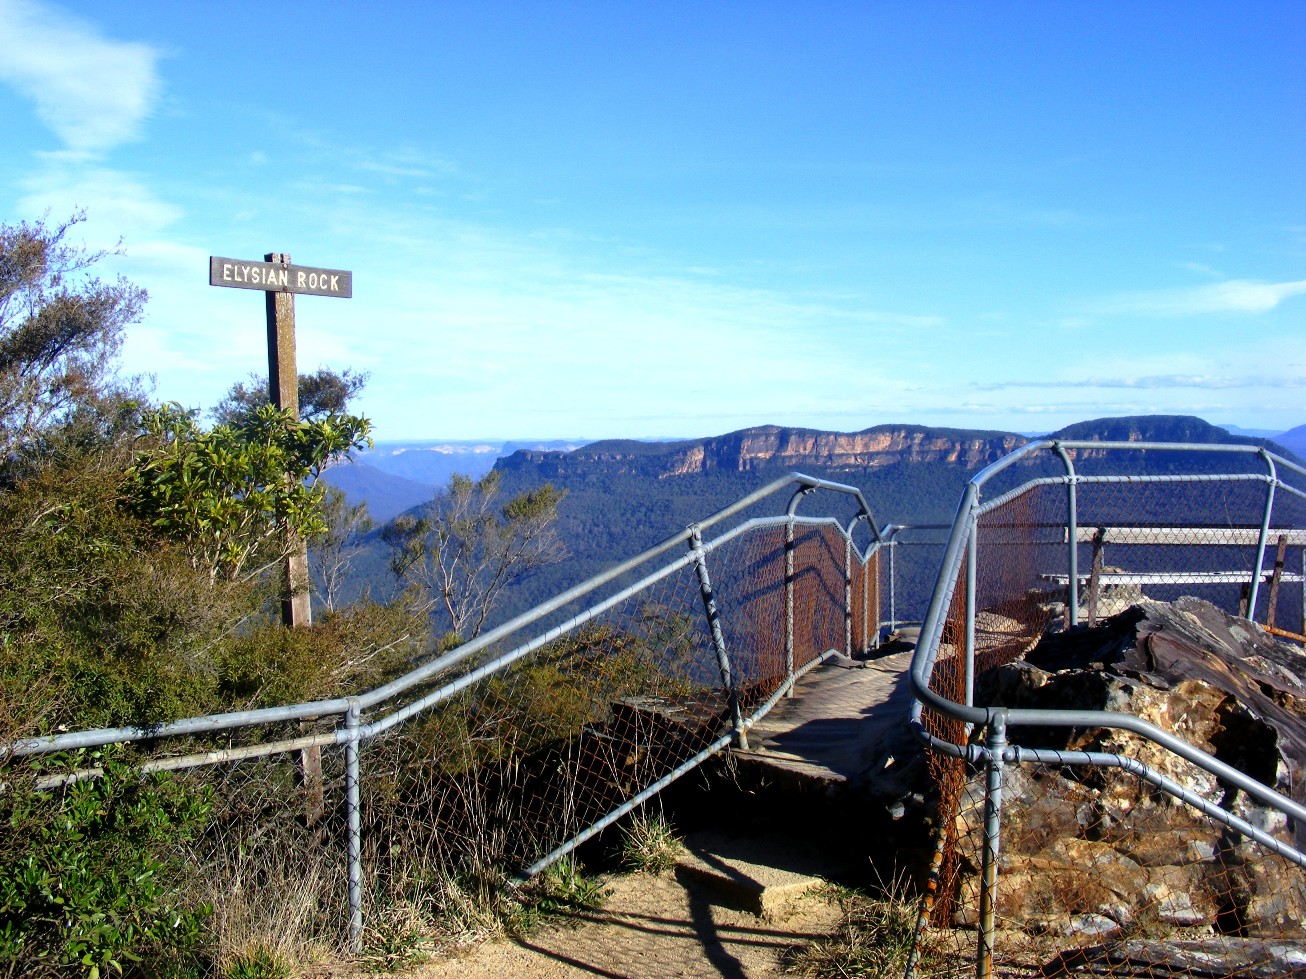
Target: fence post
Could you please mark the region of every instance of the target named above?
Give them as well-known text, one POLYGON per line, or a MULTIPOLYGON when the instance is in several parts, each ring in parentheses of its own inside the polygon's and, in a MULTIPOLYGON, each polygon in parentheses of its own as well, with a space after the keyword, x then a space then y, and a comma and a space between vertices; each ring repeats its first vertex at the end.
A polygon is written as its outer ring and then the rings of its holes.
POLYGON ((361 844, 361 807, 359 741, 359 709, 356 703, 350 705, 345 720, 347 739, 345 746, 346 756, 346 798, 347 820, 348 884, 350 915, 350 942, 352 950, 356 953, 361 950, 363 930, 361 844))
MULTIPOLYGON (((890 621, 889 626, 890 632, 896 631, 896 573, 895 558, 897 543, 896 536, 889 541, 889 586, 890 608, 890 621)), ((1306 606, 1306 598, 1303 605, 1306 606)))
POLYGON ((992 715, 986 737, 987 777, 984 810, 984 822, 978 944, 976 968, 977 979, 991 979, 993 963, 997 893, 998 861, 1000 849, 1000 834, 1004 753, 1007 743, 1005 710, 998 710, 992 715))
POLYGON ((1092 545, 1092 560, 1089 581, 1088 612, 1088 626, 1091 630, 1096 626, 1100 599, 1101 585, 1101 576, 1104 564, 1104 546, 1107 527, 1098 527, 1094 532, 1092 545))
POLYGON ((722 683, 727 695, 732 719, 736 748, 747 749, 747 735, 741 711, 737 688, 729 658, 708 571, 700 528, 695 524, 691 529, 690 546, 692 550, 702 599, 711 637, 718 661, 722 683))
POLYGON ((1077 477, 1073 462, 1065 448, 1058 442, 1054 445, 1067 470, 1068 510, 1067 530, 1069 540, 1067 598, 1067 627, 1078 626, 1079 585, 1078 576, 1077 490, 1077 477))
POLYGON ((971 524, 967 544, 965 591, 966 610, 965 615, 964 682, 965 706, 973 706, 975 671, 975 628, 976 608, 978 537, 978 517, 972 508, 969 519, 971 524))
POLYGON ((850 659, 853 653, 852 644, 852 625, 853 619, 852 596, 852 576, 851 561, 852 545, 850 537, 845 537, 844 559, 845 609, 845 655, 850 659))
POLYGON ((1287 539, 1286 535, 1279 535, 1277 543, 1276 557, 1271 581, 1266 620, 1266 626, 1275 627, 1279 589, 1286 559, 1287 539))
MULTIPOLYGON (((785 549, 785 592, 786 614, 785 657, 786 681, 793 681, 795 659, 794 638, 795 624, 794 620, 795 606, 794 583, 795 563, 794 521, 792 515, 786 524, 785 549)), ((787 698, 792 698, 794 694, 792 682, 784 693, 787 698)))
POLYGON ((864 656, 868 654, 870 649, 869 627, 870 607, 869 597, 870 593, 870 583, 871 563, 869 555, 860 562, 862 589, 862 621, 861 652, 864 656))
POLYGON ((1249 591, 1246 618, 1254 622, 1261 576, 1278 481, 1276 469, 1272 460, 1263 449, 1261 454, 1269 469, 1268 490, 1249 591))

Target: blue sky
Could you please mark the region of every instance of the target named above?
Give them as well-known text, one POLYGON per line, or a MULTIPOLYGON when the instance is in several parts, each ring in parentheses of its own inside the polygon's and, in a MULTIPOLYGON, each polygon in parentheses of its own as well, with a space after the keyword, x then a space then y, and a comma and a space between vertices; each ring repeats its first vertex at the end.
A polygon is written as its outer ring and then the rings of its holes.
POLYGON ((352 367, 372 374, 360 406, 382 438, 698 436, 769 422, 850 431, 892 421, 1038 432, 1103 414, 1184 413, 1254 428, 1290 429, 1306 419, 1306 3, 448 2, 424 4, 76 3, 0 0, 0 221, 89 210, 85 240, 127 247, 112 266, 149 290, 152 301, 123 351, 126 370, 153 374, 157 397, 207 407, 235 380, 267 368, 261 297, 206 285, 208 255, 251 258, 286 250, 297 263, 353 270, 354 298, 297 300, 300 369, 352 367))

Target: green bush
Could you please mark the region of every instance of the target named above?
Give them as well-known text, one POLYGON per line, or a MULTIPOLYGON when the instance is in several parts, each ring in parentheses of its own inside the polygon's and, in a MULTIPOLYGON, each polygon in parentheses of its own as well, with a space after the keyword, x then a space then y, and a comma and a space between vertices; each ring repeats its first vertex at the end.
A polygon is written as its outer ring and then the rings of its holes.
MULTIPOLYGON (((193 791, 167 774, 140 775, 107 752, 74 756, 59 769, 99 765, 104 774, 47 791, 12 780, 0 803, 7 832, 0 848, 0 964, 20 975, 46 975, 77 971, 95 979, 106 972, 145 968, 150 975, 169 963, 194 959, 205 939, 206 904, 188 902, 183 894, 187 875, 184 846, 204 827, 211 805, 208 793, 193 791)), ((48 764, 35 767, 50 774, 57 766, 48 764)))

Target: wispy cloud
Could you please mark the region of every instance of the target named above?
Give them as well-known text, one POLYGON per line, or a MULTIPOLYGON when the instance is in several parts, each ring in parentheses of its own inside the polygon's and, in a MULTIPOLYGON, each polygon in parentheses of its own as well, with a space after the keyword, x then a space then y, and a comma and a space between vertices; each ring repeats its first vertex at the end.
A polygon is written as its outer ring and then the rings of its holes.
POLYGON ((22 195, 18 202, 19 209, 30 214, 39 214, 48 207, 57 215, 72 213, 78 206, 90 209, 90 219, 83 231, 89 243, 98 247, 110 246, 122 236, 131 244, 141 244, 178 220, 182 213, 181 209, 157 197, 141 178, 110 168, 49 163, 45 168, 36 171, 21 182, 22 195))
POLYGON ((1175 267, 1181 270, 1193 273, 1214 280, 1220 280, 1227 277, 1219 271, 1208 264, 1194 261, 1181 261, 1175 263, 1175 267))
POLYGON ((997 391, 1022 388, 1037 389, 1093 388, 1098 389, 1165 389, 1180 388, 1218 390, 1257 388, 1295 388, 1306 387, 1306 377, 1260 375, 1252 376, 1225 376, 1181 374, 1132 377, 1093 377, 1075 380, 1055 379, 977 384, 970 385, 974 390, 997 391))
POLYGON ((0 0, 0 80, 8 83, 34 102, 39 119, 58 136, 67 152, 90 157, 135 137, 159 96, 160 84, 155 68, 158 52, 146 44, 106 39, 92 26, 54 7, 28 0, 0 0))
POLYGON ((1306 294, 1306 280, 1275 283, 1243 279, 1233 279, 1190 288, 1153 290, 1125 293, 1107 299, 1095 305, 1093 311, 1102 315, 1129 314, 1164 317, 1224 313, 1260 314, 1272 310, 1291 297, 1306 294))
POLYGON ((425 179, 449 176, 459 171, 457 165, 445 158, 426 153, 411 147, 383 152, 377 155, 365 155, 355 163, 357 169, 375 173, 388 177, 425 179))

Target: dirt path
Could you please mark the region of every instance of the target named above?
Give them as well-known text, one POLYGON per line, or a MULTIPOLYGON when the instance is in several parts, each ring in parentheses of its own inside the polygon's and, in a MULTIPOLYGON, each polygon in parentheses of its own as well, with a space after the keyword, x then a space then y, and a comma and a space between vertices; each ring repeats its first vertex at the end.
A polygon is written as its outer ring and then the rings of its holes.
POLYGON ((505 979, 567 979, 598 976, 614 979, 671 979, 675 977, 721 977, 725 979, 754 979, 783 976, 781 957, 785 950, 832 932, 841 917, 837 904, 818 893, 801 899, 787 919, 773 923, 750 913, 715 906, 701 889, 685 887, 671 876, 630 875, 609 880, 613 892, 601 911, 577 912, 569 919, 545 926, 524 938, 499 940, 478 945, 455 957, 431 960, 406 974, 416 979, 505 979))

